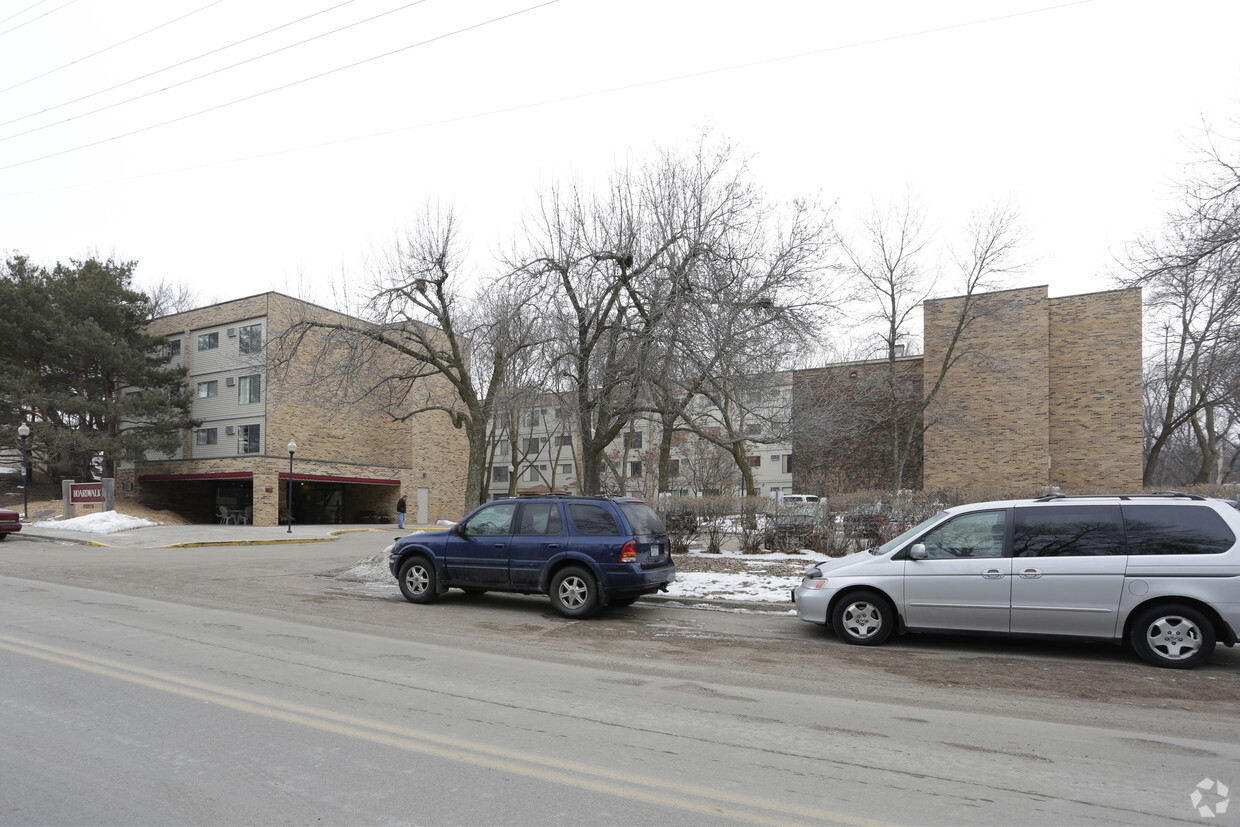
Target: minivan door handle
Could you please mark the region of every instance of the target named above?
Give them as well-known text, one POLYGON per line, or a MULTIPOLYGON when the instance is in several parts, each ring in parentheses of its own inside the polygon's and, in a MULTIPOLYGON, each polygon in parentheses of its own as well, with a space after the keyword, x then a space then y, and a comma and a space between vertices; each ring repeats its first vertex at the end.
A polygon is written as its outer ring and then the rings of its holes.
POLYGON ((987 569, 981 573, 984 578, 989 579, 1002 579, 1003 575, 1002 571, 998 569, 987 569))
POLYGON ((1020 577, 1026 579, 1039 579, 1043 574, 1041 570, 1034 568, 1029 568, 1019 571, 1018 573, 1020 577))

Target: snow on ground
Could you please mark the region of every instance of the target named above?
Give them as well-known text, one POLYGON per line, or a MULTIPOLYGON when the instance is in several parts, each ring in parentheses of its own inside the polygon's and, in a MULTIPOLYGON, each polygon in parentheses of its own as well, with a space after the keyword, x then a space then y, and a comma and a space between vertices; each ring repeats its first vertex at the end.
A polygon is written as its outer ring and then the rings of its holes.
MULTIPOLYGON (((689 554, 676 558, 683 561, 678 568, 676 579, 664 594, 672 598, 729 600, 746 602, 790 604, 790 590, 800 582, 800 577, 762 572, 772 561, 804 563, 802 571, 820 559, 821 555, 812 552, 792 553, 768 553, 760 555, 746 555, 734 550, 725 550, 719 554, 700 554, 691 550, 689 554), (694 571, 693 561, 685 559, 700 557, 705 561, 728 561, 731 571, 694 571)), ((377 589, 395 592, 397 587, 388 565, 386 551, 362 560, 336 575, 336 579, 366 584, 366 592, 373 592, 377 589)))
POLYGON ((161 525, 151 521, 118 513, 114 511, 104 511, 64 520, 51 520, 32 523, 31 527, 51 528, 97 534, 111 534, 136 528, 161 525))

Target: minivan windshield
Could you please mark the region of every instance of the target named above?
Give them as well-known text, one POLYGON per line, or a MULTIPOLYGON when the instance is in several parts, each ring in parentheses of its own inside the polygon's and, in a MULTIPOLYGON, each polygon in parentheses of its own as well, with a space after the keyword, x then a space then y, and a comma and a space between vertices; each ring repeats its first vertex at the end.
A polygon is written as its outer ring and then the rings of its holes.
POLYGON ((870 550, 871 554, 877 556, 893 551, 912 538, 948 516, 945 511, 941 511, 911 528, 898 536, 875 548, 870 550))

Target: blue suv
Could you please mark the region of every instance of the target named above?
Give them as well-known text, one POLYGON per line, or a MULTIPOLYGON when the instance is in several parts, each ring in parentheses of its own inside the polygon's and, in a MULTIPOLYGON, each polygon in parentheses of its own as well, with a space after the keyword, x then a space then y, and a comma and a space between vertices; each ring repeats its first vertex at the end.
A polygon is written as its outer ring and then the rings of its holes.
POLYGON ((567 618, 587 618, 603 606, 621 607, 630 605, 641 596, 665 590, 676 577, 667 530, 655 511, 638 499, 547 495, 494 501, 480 506, 449 530, 417 533, 400 539, 389 548, 389 566, 407 600, 418 604, 431 603, 452 587, 470 594, 481 594, 489 590, 549 595, 556 611, 567 618))

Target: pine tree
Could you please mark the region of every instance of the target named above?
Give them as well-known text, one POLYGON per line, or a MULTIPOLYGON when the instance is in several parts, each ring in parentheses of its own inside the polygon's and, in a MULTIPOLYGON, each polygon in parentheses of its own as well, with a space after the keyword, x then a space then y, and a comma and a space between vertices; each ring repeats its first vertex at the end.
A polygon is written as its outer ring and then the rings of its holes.
POLYGON ((54 479, 63 477, 92 478, 96 472, 113 477, 118 461, 142 459, 148 451, 171 454, 180 446, 184 430, 195 425, 190 416, 191 400, 182 370, 169 366, 163 339, 145 334, 151 314, 151 299, 131 286, 136 262, 86 260, 57 265, 51 272, 33 265, 24 257, 9 259, 0 282, 0 306, 6 309, 0 324, 0 395, 11 430, 23 419, 31 423, 34 455, 41 458, 43 472, 54 479))

